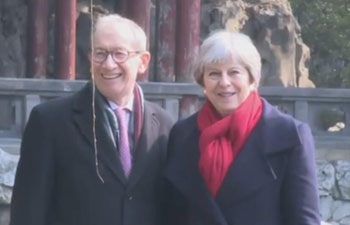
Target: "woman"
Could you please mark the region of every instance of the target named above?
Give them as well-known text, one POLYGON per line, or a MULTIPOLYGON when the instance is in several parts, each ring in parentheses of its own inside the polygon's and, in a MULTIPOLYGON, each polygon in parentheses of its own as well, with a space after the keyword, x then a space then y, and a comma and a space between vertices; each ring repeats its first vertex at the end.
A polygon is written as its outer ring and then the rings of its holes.
POLYGON ((212 35, 204 41, 200 49, 194 68, 195 79, 202 87, 207 100, 199 112, 176 124, 171 131, 167 166, 165 171, 167 203, 165 225, 316 225, 320 224, 313 140, 309 127, 287 115, 283 114, 258 95, 257 89, 261 74, 261 62, 260 55, 247 35, 221 31, 212 35))

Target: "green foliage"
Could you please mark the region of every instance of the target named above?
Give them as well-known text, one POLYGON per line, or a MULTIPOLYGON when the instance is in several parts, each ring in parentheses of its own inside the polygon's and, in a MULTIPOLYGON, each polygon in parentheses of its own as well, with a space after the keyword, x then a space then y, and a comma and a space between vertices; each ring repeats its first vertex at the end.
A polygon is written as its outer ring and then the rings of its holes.
POLYGON ((310 73, 311 77, 315 82, 317 87, 345 87, 350 88, 350 0, 290 0, 293 10, 293 12, 301 26, 302 37, 304 41, 311 49, 311 54, 310 73))
POLYGON ((323 129, 326 130, 330 127, 335 126, 338 122, 342 122, 345 123, 345 113, 338 109, 333 108, 329 109, 325 109, 320 112, 319 116, 321 123, 323 129))

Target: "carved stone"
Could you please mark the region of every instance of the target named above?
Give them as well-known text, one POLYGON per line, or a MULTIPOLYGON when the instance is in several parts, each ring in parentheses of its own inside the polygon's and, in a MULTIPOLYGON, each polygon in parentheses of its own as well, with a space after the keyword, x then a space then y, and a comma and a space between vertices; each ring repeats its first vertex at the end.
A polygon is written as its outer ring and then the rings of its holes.
POLYGON ((0 3, 0 77, 24 77, 26 65, 25 61, 26 45, 26 38, 27 6, 23 2, 23 0, 1 0, 0 3))
POLYGON ((10 154, 1 149, 0 150, 0 204, 9 204, 11 200, 12 192, 12 188, 14 183, 14 179, 17 165, 19 156, 10 154))
POLYGON ((310 57, 310 50, 302 41, 301 36, 300 27, 293 15, 289 2, 286 0, 253 0, 225 0, 209 1, 207 0, 202 7, 203 12, 202 15, 203 18, 202 31, 203 38, 208 33, 217 29, 224 29, 234 31, 241 31, 247 34, 252 38, 262 57, 262 73, 261 86, 306 87, 316 87, 309 78, 308 64, 310 57))

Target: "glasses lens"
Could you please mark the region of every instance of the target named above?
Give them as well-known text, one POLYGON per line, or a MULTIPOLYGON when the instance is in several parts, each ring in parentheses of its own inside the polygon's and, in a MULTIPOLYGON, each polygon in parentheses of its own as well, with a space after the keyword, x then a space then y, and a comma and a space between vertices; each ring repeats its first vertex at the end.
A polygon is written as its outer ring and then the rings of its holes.
POLYGON ((102 62, 106 59, 108 54, 107 52, 98 50, 99 51, 95 51, 94 54, 94 61, 98 62, 102 62))
POLYGON ((119 50, 112 53, 113 58, 115 61, 116 62, 122 62, 126 61, 128 57, 128 53, 127 51, 119 50))

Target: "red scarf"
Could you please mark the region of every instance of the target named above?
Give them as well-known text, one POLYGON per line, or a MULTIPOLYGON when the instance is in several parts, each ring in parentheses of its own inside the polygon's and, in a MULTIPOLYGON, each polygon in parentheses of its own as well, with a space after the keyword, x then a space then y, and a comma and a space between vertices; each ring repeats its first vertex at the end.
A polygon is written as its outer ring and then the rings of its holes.
POLYGON ((198 115, 197 125, 201 133, 199 140, 200 155, 199 166, 200 171, 213 197, 215 197, 220 187, 229 168, 245 142, 258 122, 262 114, 262 101, 259 95, 255 90, 248 97, 234 112, 223 118, 219 115, 211 103, 207 100, 198 115))

